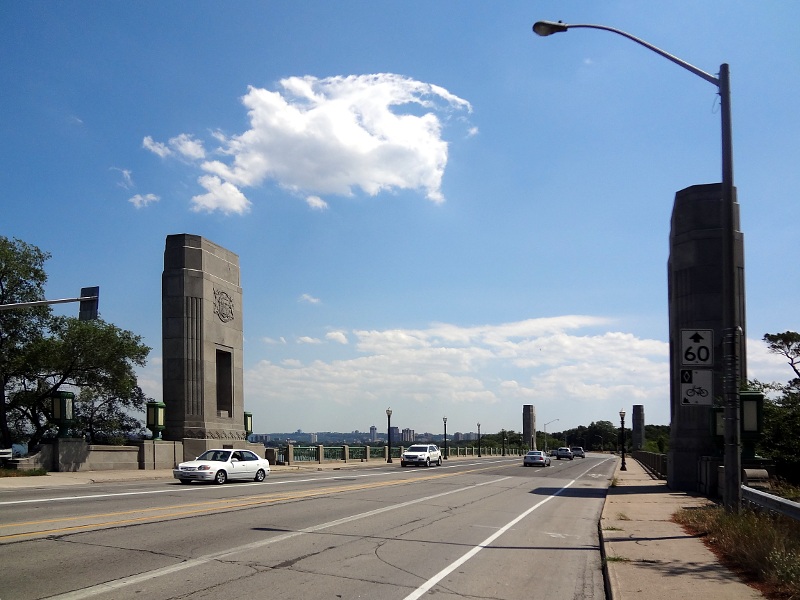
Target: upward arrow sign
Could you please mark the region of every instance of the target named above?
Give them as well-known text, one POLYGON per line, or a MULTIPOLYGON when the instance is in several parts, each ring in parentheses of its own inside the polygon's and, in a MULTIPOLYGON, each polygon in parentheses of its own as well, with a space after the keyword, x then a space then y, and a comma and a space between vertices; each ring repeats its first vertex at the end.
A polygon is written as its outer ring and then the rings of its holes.
POLYGON ((690 338, 693 342, 698 343, 703 340, 705 339, 699 332, 695 332, 694 335, 690 336, 690 338))

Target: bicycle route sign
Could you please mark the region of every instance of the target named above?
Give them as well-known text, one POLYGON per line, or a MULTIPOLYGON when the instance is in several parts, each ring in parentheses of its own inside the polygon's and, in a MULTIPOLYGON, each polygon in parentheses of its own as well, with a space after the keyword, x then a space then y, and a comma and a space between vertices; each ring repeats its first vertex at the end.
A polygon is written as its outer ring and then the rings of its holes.
POLYGON ((680 378, 681 405, 712 405, 713 397, 712 389, 713 383, 713 371, 710 369, 680 369, 680 378))
POLYGON ((681 366, 713 367, 713 358, 713 330, 681 329, 681 366))

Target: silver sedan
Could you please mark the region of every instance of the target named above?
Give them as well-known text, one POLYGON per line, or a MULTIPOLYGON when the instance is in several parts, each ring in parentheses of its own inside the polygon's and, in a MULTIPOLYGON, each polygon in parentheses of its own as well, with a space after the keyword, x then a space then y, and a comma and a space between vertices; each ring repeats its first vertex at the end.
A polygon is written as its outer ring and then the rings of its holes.
POLYGON ((539 451, 529 451, 523 458, 523 466, 551 466, 551 460, 549 456, 547 456, 545 452, 539 451))

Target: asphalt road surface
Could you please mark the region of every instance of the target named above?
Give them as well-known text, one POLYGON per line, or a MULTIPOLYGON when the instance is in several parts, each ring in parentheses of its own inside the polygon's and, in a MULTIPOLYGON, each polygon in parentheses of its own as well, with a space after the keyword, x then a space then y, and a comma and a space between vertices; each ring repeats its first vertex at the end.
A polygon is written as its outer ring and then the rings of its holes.
POLYGON ((349 471, 275 472, 262 483, 244 483, 179 485, 177 481, 142 481, 67 489, 5 490, 0 497, 0 600, 23 600, 44 598, 157 599, 197 598, 217 600, 236 598, 325 599, 414 599, 431 594, 437 598, 546 599, 603 599, 604 595, 597 526, 614 464, 608 457, 588 454, 586 459, 556 461, 548 468, 524 468, 519 457, 450 460, 440 467, 402 469, 399 464, 372 466, 349 471))

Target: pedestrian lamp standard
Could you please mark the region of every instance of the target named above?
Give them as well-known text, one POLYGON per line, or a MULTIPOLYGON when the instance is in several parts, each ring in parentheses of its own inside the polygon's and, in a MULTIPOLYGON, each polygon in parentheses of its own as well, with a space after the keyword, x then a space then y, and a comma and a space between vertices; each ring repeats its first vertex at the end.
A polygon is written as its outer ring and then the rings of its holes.
POLYGON ((548 21, 538 21, 533 26, 533 32, 542 37, 577 28, 587 28, 611 32, 635 42, 676 64, 717 87, 720 97, 722 156, 722 194, 723 198, 722 223, 723 236, 722 267, 722 305, 721 309, 723 336, 723 377, 725 461, 725 490, 724 500, 726 509, 738 511, 741 505, 741 468, 739 410, 740 348, 740 337, 743 333, 737 288, 737 270, 735 260, 735 208, 733 170, 732 129, 729 66, 726 62, 720 65, 718 78, 647 42, 616 28, 593 24, 570 24, 548 21))
POLYGON ((387 434, 388 450, 387 463, 392 463, 392 450, 391 427, 391 416, 392 412, 391 408, 386 408, 387 422, 387 434))
POLYGON ((621 455, 621 464, 620 471, 627 471, 626 461, 625 456, 625 438, 624 419, 627 411, 621 409, 619 413, 620 418, 621 422, 620 433, 621 455))
POLYGON ((478 421, 477 425, 478 433, 478 457, 481 457, 481 441, 480 428, 480 424, 478 421))
POLYGON ((448 459, 447 438, 446 423, 447 425, 447 416, 443 417, 444 433, 444 459, 446 460, 448 459))

